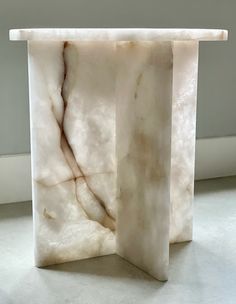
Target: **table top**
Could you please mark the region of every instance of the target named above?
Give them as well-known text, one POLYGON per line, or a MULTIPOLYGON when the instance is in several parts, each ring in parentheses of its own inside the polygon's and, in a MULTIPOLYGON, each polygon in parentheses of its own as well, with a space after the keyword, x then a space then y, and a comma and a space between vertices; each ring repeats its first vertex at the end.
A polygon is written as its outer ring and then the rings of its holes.
POLYGON ((63 41, 67 40, 92 41, 173 41, 180 40, 178 41, 193 40, 204 41, 227 40, 229 31, 220 29, 185 29, 153 28, 42 28, 40 29, 14 29, 10 30, 10 40, 40 40, 63 41))

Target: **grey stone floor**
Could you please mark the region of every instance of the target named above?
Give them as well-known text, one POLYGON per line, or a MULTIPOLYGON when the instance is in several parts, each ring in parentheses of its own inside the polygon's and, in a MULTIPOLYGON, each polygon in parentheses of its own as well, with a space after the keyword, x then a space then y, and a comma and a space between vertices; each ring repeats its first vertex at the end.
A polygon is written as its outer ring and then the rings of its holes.
POLYGON ((194 210, 194 241, 190 243, 172 245, 170 251, 170 262, 169 281, 165 283, 158 282, 137 268, 115 255, 91 259, 54 266, 43 269, 39 269, 33 266, 32 229, 31 203, 21 203, 0 205, 0 304, 60 304, 64 303, 95 304, 112 304, 121 303, 130 304, 135 303, 154 304, 236 304, 236 177, 227 178, 204 181, 196 183, 194 210))

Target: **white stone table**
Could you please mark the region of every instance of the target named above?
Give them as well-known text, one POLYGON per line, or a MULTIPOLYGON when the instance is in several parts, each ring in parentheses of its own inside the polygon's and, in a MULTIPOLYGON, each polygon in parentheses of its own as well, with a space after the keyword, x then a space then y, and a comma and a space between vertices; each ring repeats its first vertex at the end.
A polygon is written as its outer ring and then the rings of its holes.
POLYGON ((31 135, 35 255, 36 265, 41 266, 98 256, 116 253, 160 280, 166 280, 168 276, 169 250, 169 243, 188 241, 192 239, 192 204, 193 196, 197 84, 198 62, 198 45, 200 40, 227 40, 227 31, 204 29, 22 29, 10 31, 10 40, 28 40, 28 50, 31 135))

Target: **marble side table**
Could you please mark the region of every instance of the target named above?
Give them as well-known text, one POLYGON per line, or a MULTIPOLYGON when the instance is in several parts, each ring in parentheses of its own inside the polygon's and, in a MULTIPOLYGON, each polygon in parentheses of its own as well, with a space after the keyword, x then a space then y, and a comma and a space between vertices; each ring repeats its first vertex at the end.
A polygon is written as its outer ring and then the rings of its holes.
POLYGON ((211 40, 227 40, 227 30, 193 29, 20 29, 10 31, 10 40, 28 40, 28 48, 32 166, 34 234, 36 266, 41 266, 98 256, 116 253, 160 280, 166 280, 168 276, 169 250, 169 243, 188 241, 192 239, 192 209, 194 174, 196 107, 198 63, 198 41, 211 40))

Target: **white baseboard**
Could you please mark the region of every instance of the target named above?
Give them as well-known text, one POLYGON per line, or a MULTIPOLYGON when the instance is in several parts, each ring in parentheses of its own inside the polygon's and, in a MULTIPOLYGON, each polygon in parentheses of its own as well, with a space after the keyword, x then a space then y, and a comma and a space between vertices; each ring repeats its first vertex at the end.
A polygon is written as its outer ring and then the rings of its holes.
MULTIPOLYGON (((197 180, 236 175, 236 136, 230 137, 223 137, 202 139, 198 139, 196 143, 196 172, 195 177, 197 180)), ((21 155, 0 156, 0 204, 3 203, 26 201, 31 200, 31 183, 30 160, 30 154, 19 154, 21 155)))
POLYGON ((196 143, 196 167, 195 179, 199 180, 219 177, 230 176, 236 175, 236 136, 231 136, 227 137, 220 137, 214 138, 198 139, 196 143))
POLYGON ((19 154, 17 155, 11 155, 7 156, 5 155, 0 157, 0 204, 5 203, 25 201, 31 200, 31 185, 30 154, 19 154))

